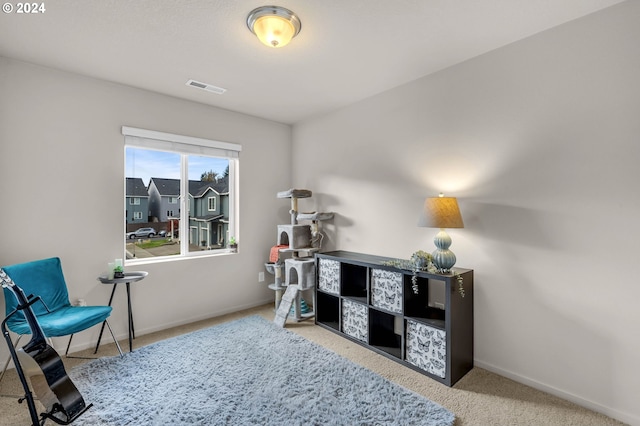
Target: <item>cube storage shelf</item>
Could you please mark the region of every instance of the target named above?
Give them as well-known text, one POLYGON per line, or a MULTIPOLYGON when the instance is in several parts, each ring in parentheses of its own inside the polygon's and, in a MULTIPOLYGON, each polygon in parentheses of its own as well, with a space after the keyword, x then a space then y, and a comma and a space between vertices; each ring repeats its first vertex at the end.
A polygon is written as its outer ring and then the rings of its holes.
POLYGON ((412 280, 413 272, 384 265, 392 258, 343 251, 316 253, 316 324, 332 331, 426 375, 448 386, 452 386, 473 367, 473 270, 453 268, 463 279, 464 297, 459 293, 457 278, 454 274, 436 274, 421 272, 417 274, 417 295, 414 290, 412 280))

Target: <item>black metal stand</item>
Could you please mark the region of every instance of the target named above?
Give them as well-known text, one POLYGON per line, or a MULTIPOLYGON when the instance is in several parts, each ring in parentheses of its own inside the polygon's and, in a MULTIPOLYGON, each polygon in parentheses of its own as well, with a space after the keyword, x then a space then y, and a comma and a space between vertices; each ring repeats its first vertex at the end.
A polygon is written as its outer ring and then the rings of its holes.
POLYGON ((22 403, 26 400, 32 422, 32 426, 43 426, 47 418, 58 424, 65 425, 69 425, 90 408, 94 405, 89 403, 89 405, 72 417, 67 417, 65 420, 53 415, 60 412, 66 415, 59 404, 54 405, 50 412, 41 413, 39 418, 33 395, 31 391, 18 357, 8 330, 6 324, 9 319, 20 310, 22 310, 31 305, 41 298, 37 297, 29 301, 28 305, 21 305, 13 311, 2 321, 1 328, 2 333, 5 339, 18 376, 25 392, 25 396, 18 399, 18 403, 22 403))
POLYGON ((65 420, 59 418, 53 415, 61 410, 56 406, 49 412, 41 413, 40 415, 42 418, 40 426, 42 426, 46 420, 46 419, 50 419, 56 423, 62 425, 69 425, 94 405, 91 403, 74 416, 65 420))
POLYGON ((7 316, 2 323, 1 326, 2 333, 5 338, 7 344, 17 373, 25 392, 25 396, 17 401, 22 404, 26 399, 33 426, 40 426, 41 424, 38 418, 38 415, 33 396, 31 392, 22 368, 20 364, 8 330, 7 331, 6 324, 7 320, 17 312, 17 310, 15 310, 7 316))

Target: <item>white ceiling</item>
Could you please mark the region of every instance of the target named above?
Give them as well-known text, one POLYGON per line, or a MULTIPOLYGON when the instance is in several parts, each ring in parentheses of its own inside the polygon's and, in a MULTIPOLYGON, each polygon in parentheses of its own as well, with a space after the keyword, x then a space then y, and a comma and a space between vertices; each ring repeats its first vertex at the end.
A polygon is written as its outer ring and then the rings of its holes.
POLYGON ((282 0, 276 2, 250 0, 44 0, 46 12, 36 15, 0 14, 0 55, 116 82, 289 124, 328 112, 442 69, 552 27, 618 3, 623 0, 282 0), (262 45, 246 27, 246 17, 253 8, 269 4, 276 4, 293 10, 302 20, 302 32, 287 46, 276 50, 262 45), (188 78, 229 89, 224 95, 218 95, 186 86, 188 78))

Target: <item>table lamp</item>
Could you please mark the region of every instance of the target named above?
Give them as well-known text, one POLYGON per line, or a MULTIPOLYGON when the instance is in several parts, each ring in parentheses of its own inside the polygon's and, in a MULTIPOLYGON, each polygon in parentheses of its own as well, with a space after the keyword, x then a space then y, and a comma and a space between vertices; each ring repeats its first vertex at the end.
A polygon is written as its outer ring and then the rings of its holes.
POLYGON ((449 235, 445 232, 445 228, 464 228, 463 221, 461 216, 456 198, 452 197, 444 197, 442 193, 438 197, 432 197, 425 199, 424 206, 417 226, 424 227, 440 228, 440 230, 433 240, 437 248, 432 254, 433 258, 433 262, 440 272, 449 273, 456 262, 456 256, 449 248, 452 241, 449 235))

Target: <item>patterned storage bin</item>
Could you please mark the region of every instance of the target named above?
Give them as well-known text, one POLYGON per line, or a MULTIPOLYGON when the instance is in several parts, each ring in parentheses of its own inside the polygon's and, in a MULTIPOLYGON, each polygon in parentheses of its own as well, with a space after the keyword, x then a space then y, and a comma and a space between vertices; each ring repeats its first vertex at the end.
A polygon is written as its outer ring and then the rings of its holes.
POLYGON ((347 299, 342 299, 342 332, 365 343, 368 343, 368 309, 366 305, 354 302, 347 299))
POLYGON ((430 373, 445 379, 446 371, 446 332, 442 330, 420 323, 407 319, 406 342, 406 361, 430 373))
POLYGON ((319 261, 319 269, 318 288, 323 291, 333 294, 338 295, 340 294, 340 262, 328 259, 320 258, 319 261))
POLYGON ((402 313, 402 299, 403 277, 402 273, 378 269, 372 269, 371 276, 371 305, 381 308, 394 313, 402 313))

